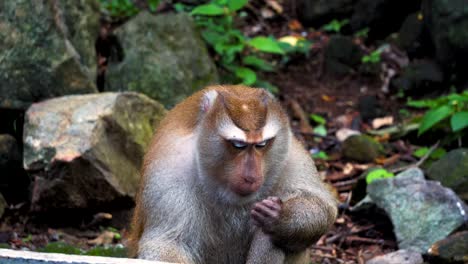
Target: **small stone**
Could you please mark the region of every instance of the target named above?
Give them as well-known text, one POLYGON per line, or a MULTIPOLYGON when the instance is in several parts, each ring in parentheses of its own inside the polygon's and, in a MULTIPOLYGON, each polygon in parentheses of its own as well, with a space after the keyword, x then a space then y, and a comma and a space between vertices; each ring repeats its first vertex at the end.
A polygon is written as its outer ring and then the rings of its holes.
POLYGON ((430 248, 429 253, 433 256, 445 263, 459 262, 468 263, 468 231, 464 231, 462 232, 456 233, 452 235, 447 238, 437 242, 430 248))
POLYGON ((366 135, 354 135, 356 136, 351 136, 346 139, 343 143, 342 147, 343 155, 347 158, 360 162, 366 163, 369 162, 373 162, 377 157, 383 153, 383 149, 382 145, 372 138, 366 135))

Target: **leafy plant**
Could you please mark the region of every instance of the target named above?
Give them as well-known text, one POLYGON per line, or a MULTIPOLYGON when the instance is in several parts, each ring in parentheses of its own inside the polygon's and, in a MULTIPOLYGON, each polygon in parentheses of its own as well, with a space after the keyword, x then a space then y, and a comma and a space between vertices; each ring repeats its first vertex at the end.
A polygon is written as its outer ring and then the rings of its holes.
POLYGON ((340 21, 335 19, 333 20, 327 24, 326 24, 321 28, 325 31, 329 32, 340 33, 343 26, 344 26, 350 23, 348 19, 344 19, 340 21))
POLYGON ((312 154, 312 158, 317 159, 328 160, 329 158, 329 156, 323 151, 319 151, 319 152, 312 154))
POLYGON ((366 38, 368 37, 369 29, 367 26, 366 28, 364 28, 358 31, 354 34, 355 37, 366 38))
POLYGON ((395 176, 393 173, 387 171, 386 169, 380 168, 381 169, 376 169, 369 172, 366 176, 366 183, 369 184, 374 181, 377 180, 382 179, 391 178, 395 176))
POLYGON ((202 36, 205 41, 217 54, 217 63, 223 68, 235 76, 237 80, 247 85, 251 85, 260 86, 274 92, 277 88, 270 84, 258 78, 256 71, 260 71, 271 72, 275 70, 273 64, 264 59, 266 54, 279 55, 285 56, 286 52, 283 45, 279 41, 272 37, 266 36, 259 36, 252 38, 248 38, 239 30, 234 25, 235 18, 239 15, 240 11, 248 2, 248 0, 212 0, 205 4, 197 6, 191 11, 191 15, 194 16, 197 24, 201 29, 202 36))
POLYGON ((437 125, 449 120, 450 126, 452 132, 459 132, 465 130, 468 126, 468 91, 461 93, 454 93, 434 99, 422 100, 411 100, 410 98, 406 105, 417 108, 429 108, 422 118, 420 124, 418 135, 421 135, 437 125))
MULTIPOLYGON (((446 153, 446 150, 442 148, 436 148, 429 156, 429 158, 434 159, 434 160, 442 158, 446 153)), ((429 151, 430 149, 427 147, 420 147, 413 152, 413 156, 420 158, 424 157, 429 151)))
MULTIPOLYGON (((124 18, 134 16, 141 10, 136 6, 132 0, 99 0, 101 7, 109 13, 113 17, 120 18, 124 18)), ((150 11, 154 12, 159 4, 160 0, 147 0, 147 5, 150 11)))
POLYGON ((375 64, 380 62, 381 60, 381 55, 382 51, 380 50, 376 50, 367 55, 364 55, 361 59, 362 63, 370 63, 375 64))

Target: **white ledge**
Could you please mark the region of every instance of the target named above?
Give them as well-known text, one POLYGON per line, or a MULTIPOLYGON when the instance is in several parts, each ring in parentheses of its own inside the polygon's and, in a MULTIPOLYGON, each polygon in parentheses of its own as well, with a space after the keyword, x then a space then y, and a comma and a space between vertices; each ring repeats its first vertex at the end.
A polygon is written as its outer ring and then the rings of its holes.
POLYGON ((73 255, 53 253, 42 253, 27 251, 23 251, 4 249, 0 249, 0 263, 11 264, 83 264, 169 264, 166 262, 152 261, 135 259, 123 258, 101 257, 89 256, 73 255))

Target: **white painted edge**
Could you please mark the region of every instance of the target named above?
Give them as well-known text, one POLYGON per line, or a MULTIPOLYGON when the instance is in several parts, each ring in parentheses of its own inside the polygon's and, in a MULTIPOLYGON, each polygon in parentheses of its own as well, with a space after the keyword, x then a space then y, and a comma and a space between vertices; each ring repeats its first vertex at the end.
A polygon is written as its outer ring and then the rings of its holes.
POLYGON ((144 260, 136 259, 107 257, 89 256, 74 255, 54 253, 41 253, 28 251, 24 251, 5 249, 0 249, 0 263, 2 263, 2 260, 11 259, 16 259, 32 261, 45 262, 52 262, 71 263, 71 264, 75 263, 106 264, 168 264, 168 262, 164 262, 144 260))

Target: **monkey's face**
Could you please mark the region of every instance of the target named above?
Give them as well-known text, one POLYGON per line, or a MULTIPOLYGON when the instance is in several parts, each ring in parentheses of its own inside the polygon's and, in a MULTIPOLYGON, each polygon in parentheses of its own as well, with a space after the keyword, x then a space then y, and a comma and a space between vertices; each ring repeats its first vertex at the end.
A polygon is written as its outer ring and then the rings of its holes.
POLYGON ((205 120, 205 124, 200 134, 199 141, 200 156, 198 158, 201 169, 204 175, 221 196, 230 202, 236 202, 252 200, 261 192, 264 186, 271 186, 282 162, 286 157, 289 144, 288 135, 289 131, 287 123, 281 122, 274 112, 274 108, 267 112, 267 103, 260 96, 247 98, 231 97, 224 96, 214 107, 205 120))

